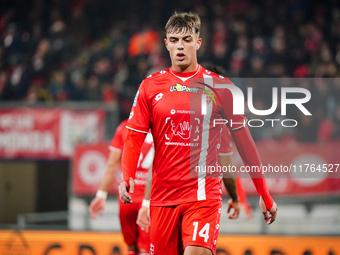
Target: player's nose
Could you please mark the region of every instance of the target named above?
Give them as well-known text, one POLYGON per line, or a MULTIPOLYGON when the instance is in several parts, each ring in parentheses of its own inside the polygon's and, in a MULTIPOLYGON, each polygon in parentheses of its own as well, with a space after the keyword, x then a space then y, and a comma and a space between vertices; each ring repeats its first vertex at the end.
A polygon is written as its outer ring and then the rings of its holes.
POLYGON ((180 40, 179 39, 177 46, 177 47, 179 50, 184 49, 183 42, 180 40))

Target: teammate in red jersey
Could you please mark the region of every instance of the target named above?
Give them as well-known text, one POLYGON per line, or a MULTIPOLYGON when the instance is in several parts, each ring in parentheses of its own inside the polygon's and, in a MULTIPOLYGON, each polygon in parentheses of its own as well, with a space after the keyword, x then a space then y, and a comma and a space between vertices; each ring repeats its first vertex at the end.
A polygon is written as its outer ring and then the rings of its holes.
MULTIPOLYGON (((169 20, 165 28, 166 35, 165 44, 169 52, 172 63, 172 67, 150 76, 142 82, 138 91, 132 108, 127 126, 129 130, 125 143, 122 162, 123 174, 123 180, 119 186, 120 199, 125 203, 132 203, 131 195, 134 191, 135 166, 137 165, 139 152, 145 136, 150 128, 153 135, 155 146, 155 156, 153 164, 153 175, 150 212, 151 220, 150 235, 151 239, 150 254, 215 254, 221 209, 221 175, 203 169, 219 166, 218 155, 218 139, 221 134, 221 125, 213 125, 213 119, 228 119, 227 124, 244 164, 251 166, 260 166, 261 162, 253 140, 245 123, 245 116, 233 114, 233 98, 231 92, 227 89, 218 89, 214 95, 219 98, 219 103, 201 100, 205 92, 211 95, 209 91, 209 84, 215 86, 212 77, 218 80, 219 76, 200 66, 197 61, 197 51, 203 41, 199 38, 200 22, 198 15, 189 13, 175 13, 169 20), (204 79, 203 86, 199 82, 195 82, 195 78, 204 79)), ((260 204, 264 217, 268 224, 272 223, 275 219, 277 211, 277 206, 270 195, 264 178, 260 175, 252 175, 253 181, 260 197, 260 204)), ((222 82, 231 85, 230 79, 224 78, 222 82)))
MULTIPOLYGON (((151 167, 154 153, 152 134, 148 133, 141 150, 137 167, 135 181, 135 192, 131 196, 134 204, 124 204, 119 199, 119 214, 122 232, 125 242, 128 246, 128 254, 132 255, 136 254, 143 255, 149 254, 150 238, 150 234, 140 229, 136 223, 138 212, 142 204, 143 196, 144 198, 145 185, 148 169, 151 167)), ((110 152, 105 173, 98 191, 95 198, 92 201, 89 207, 90 215, 95 219, 98 213, 102 216, 105 205, 108 190, 110 185, 114 179, 117 172, 121 166, 121 157, 124 145, 124 141, 127 133, 127 127, 126 129, 127 120, 124 120, 118 127, 109 147, 110 152)))
MULTIPOLYGON (((233 150, 231 138, 230 134, 226 126, 223 126, 221 141, 220 146, 219 156, 219 160, 222 166, 226 166, 227 167, 232 166, 232 160, 231 155, 233 154, 233 150)), ((249 204, 247 200, 247 196, 240 178, 236 178, 236 187, 239 203, 244 210, 246 214, 246 219, 250 219, 252 216, 252 208, 249 204)), ((229 178, 224 178, 223 181, 226 187, 228 186, 228 182, 230 182, 229 178)), ((234 176, 237 177, 237 175, 234 176)))

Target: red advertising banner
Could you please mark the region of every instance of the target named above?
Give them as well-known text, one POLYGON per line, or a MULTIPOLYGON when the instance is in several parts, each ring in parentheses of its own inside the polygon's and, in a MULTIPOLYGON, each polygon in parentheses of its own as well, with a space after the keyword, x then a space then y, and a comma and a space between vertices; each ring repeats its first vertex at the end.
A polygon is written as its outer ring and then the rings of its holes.
MULTIPOLYGON (((340 161, 338 157, 340 146, 335 143, 329 143, 320 145, 316 144, 286 143, 268 141, 257 144, 257 147, 261 156, 264 166, 273 166, 286 167, 290 167, 292 171, 286 173, 282 171, 271 173, 266 173, 268 187, 273 195, 284 196, 310 196, 336 194, 340 194, 340 161), (321 168, 325 163, 327 166, 327 170, 321 168), (305 164, 310 166, 306 174, 306 169, 305 164), (300 165, 303 166, 300 171, 300 165)), ((72 183, 73 191, 79 195, 93 195, 97 190, 105 170, 109 150, 107 144, 87 145, 85 144, 76 146, 75 154, 73 160, 73 178, 72 183)), ((240 177, 247 195, 258 195, 248 173, 236 173, 236 176, 240 177)), ((233 162, 238 172, 242 163, 236 151, 233 157, 233 162)), ((116 188, 121 180, 121 171, 120 171, 109 192, 116 192, 116 188)))
POLYGON ((9 159, 14 158, 25 158, 54 159, 69 158, 73 153, 74 145, 79 142, 85 142, 94 143, 103 140, 104 130, 103 131, 105 116, 105 112, 101 110, 75 110, 55 108, 19 108, 15 109, 0 109, 0 157, 9 159))
MULTIPOLYGON (((92 195, 96 193, 101 182, 103 176, 105 172, 107 161, 109 154, 109 143, 102 143, 93 145, 85 144, 80 144, 75 147, 75 152, 72 164, 72 188, 74 193, 78 195, 92 195)), ((121 171, 118 171, 115 179, 111 185, 109 189, 109 193, 117 193, 117 188, 122 178, 122 174, 121 171)))

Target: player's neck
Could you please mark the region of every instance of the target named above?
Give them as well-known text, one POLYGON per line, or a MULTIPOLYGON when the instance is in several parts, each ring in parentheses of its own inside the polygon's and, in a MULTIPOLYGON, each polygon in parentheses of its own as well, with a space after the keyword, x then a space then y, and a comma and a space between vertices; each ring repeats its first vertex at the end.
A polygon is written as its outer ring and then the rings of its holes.
POLYGON ((199 63, 197 67, 195 70, 191 71, 181 72, 183 71, 175 71, 172 65, 171 69, 170 67, 170 72, 174 75, 180 77, 188 77, 193 76, 199 72, 200 67, 199 63))
POLYGON ((188 66, 184 67, 176 65, 172 65, 171 69, 175 72, 180 73, 185 73, 198 71, 196 70, 199 68, 199 64, 196 62, 193 63, 188 66))

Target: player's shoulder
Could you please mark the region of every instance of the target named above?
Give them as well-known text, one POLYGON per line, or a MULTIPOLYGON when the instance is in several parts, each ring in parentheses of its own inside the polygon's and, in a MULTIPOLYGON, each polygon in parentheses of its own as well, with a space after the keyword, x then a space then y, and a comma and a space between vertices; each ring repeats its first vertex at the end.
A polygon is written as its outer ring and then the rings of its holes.
POLYGON ((219 78, 223 79, 227 78, 223 76, 218 74, 203 67, 202 68, 202 74, 205 75, 211 76, 213 78, 219 78))
POLYGON ((128 122, 128 119, 126 119, 122 121, 117 128, 117 131, 121 131, 125 129, 128 122))
POLYGON ((150 82, 160 80, 164 78, 165 76, 169 75, 169 68, 167 69, 165 69, 154 73, 147 76, 143 81, 146 82, 150 82))
POLYGON ((125 127, 128 121, 128 119, 123 120, 120 124, 120 126, 121 126, 125 127))
POLYGON ((209 78, 209 76, 213 78, 217 78, 225 80, 228 84, 232 84, 232 83, 228 77, 218 74, 217 73, 203 67, 202 68, 202 75, 204 76, 208 76, 209 78))

